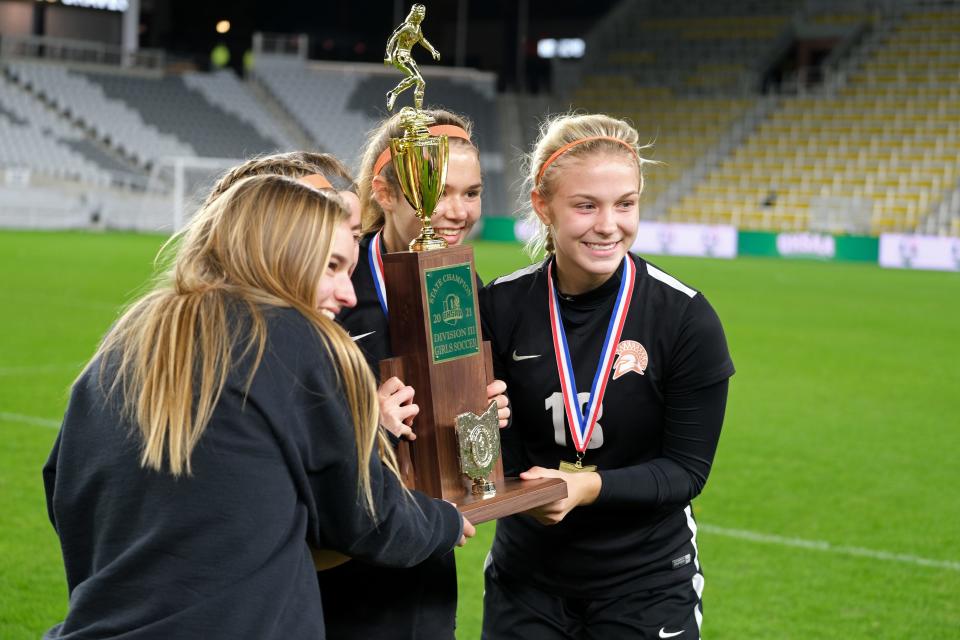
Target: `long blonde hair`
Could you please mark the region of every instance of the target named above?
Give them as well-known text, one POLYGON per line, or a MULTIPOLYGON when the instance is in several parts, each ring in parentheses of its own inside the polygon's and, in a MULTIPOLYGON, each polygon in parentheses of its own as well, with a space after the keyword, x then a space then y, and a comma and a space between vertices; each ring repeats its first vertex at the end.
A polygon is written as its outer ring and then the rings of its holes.
MULTIPOLYGON (((381 229, 385 222, 385 213, 375 198, 373 192, 374 166, 381 153, 388 148, 390 138, 398 138, 403 136, 400 114, 397 113, 383 121, 369 133, 368 140, 363 153, 357 185, 362 215, 362 233, 366 234, 381 229)), ((455 125, 463 128, 472 139, 472 123, 467 117, 442 109, 425 109, 425 113, 434 119, 434 125, 455 125)), ((379 174, 386 180, 396 198, 402 197, 399 182, 392 162, 388 162, 379 174)), ((450 145, 462 145, 477 152, 479 159, 479 150, 473 142, 459 138, 451 137, 450 145)))
MULTIPOLYGON (((317 285, 329 262, 335 231, 349 216, 336 199, 285 176, 267 175, 241 179, 197 213, 163 248, 159 258, 171 262, 152 290, 132 305, 105 337, 93 359, 101 358, 101 384, 108 360, 118 368, 108 392, 122 392, 124 414, 138 426, 143 443, 140 465, 157 471, 166 467, 174 477, 191 473, 191 454, 210 420, 241 346, 239 361, 254 356, 247 383, 249 388, 263 355, 267 337, 263 306, 294 308, 314 326, 338 373, 338 382, 353 419, 357 449, 358 489, 371 513, 373 509, 368 462, 379 433, 374 379, 362 354, 344 330, 316 310, 317 285)), ((395 459, 388 455, 385 463, 396 473, 395 459)))
MULTIPOLYGON (((627 122, 602 114, 568 114, 552 116, 541 124, 539 135, 531 153, 525 158, 525 177, 523 193, 528 194, 535 190, 547 200, 554 189, 558 173, 569 160, 599 153, 628 154, 637 163, 640 183, 638 191, 642 193, 644 183, 643 166, 655 162, 643 157, 641 152, 651 145, 640 145, 637 131, 627 122), (573 146, 552 162, 538 179, 542 167, 552 155, 564 146, 587 138, 601 138, 573 146)), ((537 215, 527 199, 521 213, 524 222, 536 230, 527 241, 525 248, 532 258, 537 259, 545 252, 549 254, 554 252, 553 241, 550 230, 537 215)))

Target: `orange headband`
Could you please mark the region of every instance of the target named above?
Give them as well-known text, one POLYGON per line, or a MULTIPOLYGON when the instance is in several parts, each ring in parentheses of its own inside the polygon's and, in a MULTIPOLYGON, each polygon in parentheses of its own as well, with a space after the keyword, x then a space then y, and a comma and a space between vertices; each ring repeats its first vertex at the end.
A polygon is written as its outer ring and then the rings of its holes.
POLYGON ((321 174, 312 174, 310 175, 304 176, 298 179, 298 181, 319 190, 322 189, 333 189, 332 184, 321 174))
POLYGON ((637 155, 636 150, 628 143, 618 138, 607 136, 592 136, 575 140, 562 146, 553 153, 542 165, 537 175, 536 186, 538 189, 541 184, 543 175, 548 167, 559 157, 573 147, 588 142, 596 140, 607 140, 619 143, 628 149, 635 155, 637 155))
MULTIPOLYGON (((456 125, 442 124, 428 127, 428 131, 435 136, 445 134, 449 137, 458 138, 471 142, 470 136, 465 129, 456 125)), ((391 151, 389 145, 378 157, 374 165, 373 177, 379 175, 383 168, 391 159, 391 151)))

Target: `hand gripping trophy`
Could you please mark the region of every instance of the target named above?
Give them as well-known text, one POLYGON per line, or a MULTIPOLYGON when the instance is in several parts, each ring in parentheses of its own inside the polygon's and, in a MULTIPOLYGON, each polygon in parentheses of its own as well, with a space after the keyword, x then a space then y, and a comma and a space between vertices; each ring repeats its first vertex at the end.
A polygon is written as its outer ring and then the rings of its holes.
POLYGON ((395 357, 381 361, 381 380, 396 376, 415 388, 420 412, 416 419, 416 443, 401 442, 397 447, 401 470, 406 485, 455 503, 475 524, 566 497, 566 483, 554 478, 526 481, 503 477, 496 403, 487 401, 485 388, 493 378, 489 347, 480 334, 475 271, 471 247, 451 247, 432 230, 431 218, 445 188, 449 143, 442 126, 432 127, 433 119, 422 111, 425 83, 409 50, 419 42, 438 60, 440 56, 420 31, 426 7, 416 3, 407 18, 390 36, 384 59, 407 76, 387 94, 389 111, 400 93, 414 86, 414 107, 404 106, 399 115, 403 137, 390 139, 390 150, 400 189, 422 223, 421 234, 409 244, 410 251, 382 255, 391 341, 395 357))
POLYGON ((384 63, 393 66, 405 74, 405 78, 393 89, 387 93, 387 111, 392 111, 397 95, 415 85, 414 96, 414 105, 417 110, 422 109, 425 86, 425 82, 414 59, 411 54, 412 47, 419 43, 432 54, 434 60, 440 60, 440 55, 423 35, 420 26, 425 16, 426 9, 424 5, 414 3, 409 14, 404 22, 396 28, 387 43, 384 63))

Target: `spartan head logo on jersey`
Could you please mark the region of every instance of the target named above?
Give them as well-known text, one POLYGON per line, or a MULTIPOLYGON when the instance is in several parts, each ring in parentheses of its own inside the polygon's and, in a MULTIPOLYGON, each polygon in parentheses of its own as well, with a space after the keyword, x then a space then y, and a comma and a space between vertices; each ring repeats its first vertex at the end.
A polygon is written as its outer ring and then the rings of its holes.
POLYGON ((632 371, 643 375, 648 363, 648 356, 646 350, 639 342, 630 340, 620 342, 615 351, 616 358, 613 366, 614 372, 612 377, 614 380, 632 371))

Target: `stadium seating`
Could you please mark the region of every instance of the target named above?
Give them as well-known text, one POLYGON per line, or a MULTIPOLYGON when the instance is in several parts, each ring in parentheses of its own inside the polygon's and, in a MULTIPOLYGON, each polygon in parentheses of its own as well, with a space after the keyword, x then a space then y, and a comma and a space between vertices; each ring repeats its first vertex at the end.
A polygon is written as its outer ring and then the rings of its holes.
POLYGON ((671 220, 716 219, 748 228, 775 229, 787 228, 871 232, 916 230, 957 182, 960 151, 960 10, 936 12, 917 12, 887 19, 886 29, 865 47, 860 60, 855 56, 847 81, 835 93, 783 98, 780 107, 689 195, 669 211, 671 220), (840 201, 852 209, 865 208, 864 220, 852 228, 838 220, 826 225, 819 224, 826 203, 840 201))
MULTIPOLYGON (((111 183, 111 177, 106 168, 95 156, 98 150, 87 144, 81 132, 7 79, 0 76, 0 138, 4 142, 0 147, 0 166, 22 167, 58 178, 68 178, 102 185, 111 183)), ((125 172, 128 167, 120 167, 125 172)))
POLYGON ((86 181, 95 184, 107 184, 110 180, 108 175, 77 152, 61 144, 55 139, 28 125, 15 123, 0 116, 0 138, 4 143, 0 147, 0 165, 26 168, 46 174, 53 177, 86 181))
MULTIPOLYGON (((642 207, 644 218, 733 224, 746 229, 802 229, 871 234, 894 231, 960 234, 960 6, 932 0, 692 0, 682 3, 639 0, 621 3, 587 39, 588 58, 578 64, 564 62, 555 67, 555 79, 565 93, 549 110, 579 109, 624 117, 637 127, 651 160, 642 207), (801 27, 847 34, 821 86, 790 85, 797 94, 762 95, 760 77, 781 60, 801 27)), ((168 158, 240 158, 269 151, 306 148, 332 152, 356 168, 367 134, 385 114, 385 94, 399 79, 394 71, 374 65, 309 62, 294 56, 256 55, 252 78, 244 82, 231 72, 167 74, 11 58, 0 59, 0 170, 23 168, 49 178, 102 187, 158 192, 172 190, 174 170, 168 158)), ((536 130, 524 99, 496 96, 493 74, 425 67, 428 104, 468 114, 475 122, 486 186, 484 210, 489 216, 510 214, 509 188, 518 182, 505 156, 527 147, 536 130)), ((196 160, 189 167, 185 191, 204 183, 224 165, 196 160)), ((537 116, 548 109, 538 102, 537 116)), ((408 105, 412 91, 399 100, 408 105)))
POLYGON ((660 219, 683 191, 690 188, 707 166, 738 140, 768 108, 755 92, 757 74, 754 65, 775 50, 791 13, 800 3, 788 0, 759 3, 725 0, 677 4, 650 2, 635 3, 628 12, 590 40, 601 49, 585 67, 580 85, 570 95, 572 107, 623 117, 634 124, 643 140, 654 143, 649 156, 663 163, 649 167, 644 197, 643 216, 660 219))
MULTIPOLYGON (((276 57, 272 61, 258 62, 255 71, 257 79, 315 141, 318 148, 332 153, 354 167, 358 166, 363 146, 369 133, 385 115, 386 94, 399 80, 395 73, 385 74, 366 65, 309 65, 295 58, 276 57)), ((480 150, 485 182, 484 211, 496 215, 505 215, 510 211, 505 199, 506 186, 503 174, 503 156, 500 149, 493 79, 452 76, 435 76, 426 71, 428 82, 425 106, 445 107, 470 116, 475 123, 476 141, 480 150)), ((401 104, 408 104, 402 97, 401 104)))
POLYGON ((139 113, 122 102, 108 98, 100 87, 84 77, 70 72, 66 67, 51 64, 17 61, 6 64, 6 71, 19 85, 25 88, 74 122, 83 126, 95 137, 140 166, 149 166, 153 161, 162 156, 195 155, 191 146, 159 131, 154 127, 146 124, 139 113))
POLYGON ((650 156, 665 163, 649 169, 643 215, 680 221, 728 223, 755 229, 813 229, 873 233, 919 229, 942 233, 955 228, 956 207, 941 201, 958 187, 960 107, 960 12, 954 7, 931 9, 920 3, 752 2, 748 0, 697 1, 683 4, 635 2, 590 38, 594 58, 582 66, 579 84, 569 93, 573 107, 610 113, 631 120, 646 139, 656 142, 650 156), (849 31, 867 26, 873 29, 828 86, 796 96, 760 99, 760 74, 790 42, 790 31, 801 23, 849 31))
POLYGON ((233 74, 192 74, 188 77, 147 75, 133 73, 80 71, 57 65, 16 60, 6 65, 6 73, 21 87, 53 108, 55 112, 42 118, 81 125, 94 138, 138 166, 148 167, 164 156, 193 156, 243 158, 254 154, 295 147, 288 138, 233 74))
MULTIPOLYGON (((257 154, 275 151, 283 143, 266 138, 250 124, 209 102, 201 92, 193 90, 180 76, 169 75, 157 78, 114 73, 97 73, 85 72, 84 76, 99 87, 108 99, 120 101, 135 111, 147 125, 166 135, 188 144, 195 152, 190 154, 207 157, 242 158, 257 154)), ((197 84, 197 77, 192 81, 197 84)))
POLYGON ((181 76, 183 83, 189 88, 202 94, 209 103, 247 123, 251 124, 261 136, 279 149, 290 150, 298 148, 296 143, 280 124, 254 96, 248 86, 239 80, 232 71, 223 70, 211 73, 188 72, 181 76))
POLYGON ((347 103, 359 81, 358 75, 347 71, 312 71, 304 66, 295 64, 271 66, 267 73, 258 68, 257 77, 313 139, 319 147, 351 163, 356 162, 366 134, 370 128, 371 118, 364 112, 349 109, 347 103))
MULTIPOLYGON (((9 58, 2 61, 0 85, 0 169, 16 186, 3 203, 3 226, 31 226, 41 216, 55 226, 86 226, 94 219, 117 228, 159 229, 171 225, 173 174, 164 157, 190 158, 202 154, 242 158, 249 154, 294 147, 233 76, 197 74, 190 78, 114 70, 93 72, 89 64, 81 70, 61 64, 9 58), (95 193, 97 202, 83 200, 83 193, 95 193), (232 102, 232 111, 218 107, 217 102, 232 102)), ((185 195, 189 196, 196 185, 209 183, 210 173, 221 171, 222 163, 198 178, 196 170, 186 175, 185 195)))
MULTIPOLYGON (((59 145, 74 150, 91 163, 112 174, 112 182, 137 183, 143 176, 131 164, 108 152, 85 134, 83 130, 52 110, 41 101, 5 78, 0 78, 0 112, 5 112, 12 123, 29 126, 56 140, 59 145)), ((97 182, 104 182, 104 176, 97 176, 97 182)), ((66 167, 70 164, 68 160, 64 160, 66 167)))
POLYGON ((609 90, 609 78, 593 78, 576 94, 573 101, 576 106, 588 111, 606 113, 626 119, 634 124, 641 136, 641 141, 652 145, 646 154, 648 158, 663 163, 648 166, 646 170, 646 183, 643 196, 646 216, 657 204, 658 198, 665 195, 669 186, 678 182, 693 169, 698 161, 719 144, 721 140, 746 113, 755 107, 754 100, 747 98, 672 96, 668 92, 646 98, 636 98, 650 93, 635 90, 617 97, 607 93, 593 91, 594 87, 605 86, 609 90))

